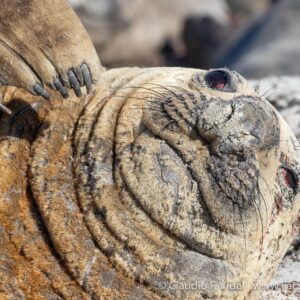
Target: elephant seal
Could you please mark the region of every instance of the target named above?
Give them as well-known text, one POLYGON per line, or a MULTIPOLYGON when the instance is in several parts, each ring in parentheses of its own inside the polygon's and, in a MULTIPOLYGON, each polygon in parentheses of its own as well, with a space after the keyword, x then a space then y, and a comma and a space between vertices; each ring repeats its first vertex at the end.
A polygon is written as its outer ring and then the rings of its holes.
POLYGON ((32 94, 33 90, 10 86, 0 87, 3 103, 13 114, 0 116, 0 167, 2 174, 0 181, 0 296, 5 299, 256 299, 269 280, 299 228, 297 221, 300 209, 299 188, 300 156, 294 146, 294 135, 276 110, 262 97, 257 94, 238 73, 226 69, 204 70, 177 68, 125 68, 99 72, 99 80, 91 92, 81 97, 73 90, 68 90, 69 99, 44 85, 51 98, 50 102, 32 94))

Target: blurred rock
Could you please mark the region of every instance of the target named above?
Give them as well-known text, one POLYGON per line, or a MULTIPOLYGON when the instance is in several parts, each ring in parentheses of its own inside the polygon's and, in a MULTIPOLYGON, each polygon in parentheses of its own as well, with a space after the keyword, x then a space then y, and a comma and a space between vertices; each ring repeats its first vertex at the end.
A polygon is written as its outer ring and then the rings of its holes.
POLYGON ((221 0, 210 0, 209 2, 204 0, 154 0, 150 1, 142 0, 69 0, 76 10, 91 36, 100 55, 101 59, 105 66, 142 65, 144 66, 165 64, 164 55, 160 55, 160 50, 168 44, 177 57, 184 56, 184 45, 181 38, 184 21, 193 16, 208 16, 215 20, 220 24, 228 24, 228 10, 225 2, 221 0))
POLYGON ((226 0, 231 11, 233 16, 234 16, 236 22, 240 24, 246 22, 254 17, 258 15, 260 15, 267 11, 272 1, 268 0, 253 0, 249 1, 241 0, 226 0))
POLYGON ((299 32, 300 24, 300 0, 282 0, 272 9, 262 17, 252 23, 247 29, 242 31, 234 42, 230 43, 228 47, 218 55, 216 66, 226 66, 239 72, 249 78, 259 78, 272 75, 280 76, 285 75, 296 75, 300 73, 300 36, 299 32))
POLYGON ((122 16, 120 11, 120 7, 117 0, 68 0, 73 7, 88 31, 96 47, 103 47, 116 33, 122 29, 127 26, 126 19, 122 16))
POLYGON ((207 16, 203 17, 199 16, 193 16, 195 17, 190 17, 185 21, 183 33, 183 39, 185 44, 186 50, 184 61, 182 62, 185 66, 198 68, 205 69, 209 69, 212 65, 214 57, 219 49, 221 49, 232 30, 232 29, 228 24, 224 24, 219 23, 216 19, 207 16))
POLYGON ((194 16, 187 18, 184 25, 183 38, 185 44, 186 52, 181 64, 188 67, 193 67, 205 69, 208 69, 213 67, 215 57, 224 47, 229 39, 236 34, 236 29, 242 27, 268 11, 274 2, 270 0, 255 0, 251 1, 237 0, 226 0, 230 10, 230 21, 225 24, 220 22, 215 18, 207 16, 194 16))

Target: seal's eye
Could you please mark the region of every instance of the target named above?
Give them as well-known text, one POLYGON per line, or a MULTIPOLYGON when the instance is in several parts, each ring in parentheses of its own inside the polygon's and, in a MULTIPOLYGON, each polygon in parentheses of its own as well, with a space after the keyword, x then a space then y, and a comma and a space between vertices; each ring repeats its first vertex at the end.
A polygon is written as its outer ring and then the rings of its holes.
POLYGON ((284 180, 285 185, 294 190, 296 189, 298 185, 298 181, 294 174, 292 172, 285 168, 282 168, 281 171, 282 176, 284 180))
POLYGON ((225 87, 229 80, 229 76, 225 71, 219 70, 215 70, 213 71, 209 71, 206 75, 205 79, 207 84, 210 88, 217 89, 222 89, 225 87))

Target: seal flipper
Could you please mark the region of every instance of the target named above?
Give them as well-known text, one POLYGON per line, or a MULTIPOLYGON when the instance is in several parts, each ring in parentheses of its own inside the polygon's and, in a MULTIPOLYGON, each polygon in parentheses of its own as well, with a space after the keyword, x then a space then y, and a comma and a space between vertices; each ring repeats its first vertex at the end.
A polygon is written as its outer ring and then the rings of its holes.
POLYGON ((68 88, 73 88, 77 96, 86 93, 81 87, 85 86, 88 94, 93 85, 99 78, 101 71, 101 65, 95 49, 89 36, 78 18, 66 1, 62 0, 3 0, 1 4, 0 17, 0 85, 11 85, 24 88, 33 94, 40 95, 47 99, 51 98, 45 86, 58 90, 66 99, 68 95, 68 88))

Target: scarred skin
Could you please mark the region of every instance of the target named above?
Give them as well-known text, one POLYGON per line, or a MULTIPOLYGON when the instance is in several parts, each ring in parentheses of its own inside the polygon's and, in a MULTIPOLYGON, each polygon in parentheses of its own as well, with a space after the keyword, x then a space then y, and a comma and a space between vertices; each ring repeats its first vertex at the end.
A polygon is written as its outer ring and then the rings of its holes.
MULTIPOLYGON (((254 299, 258 299, 262 287, 267 284, 300 227, 297 223, 300 207, 298 184, 291 186, 283 174, 288 170, 298 182, 300 157, 293 144, 295 138, 290 129, 270 104, 254 92, 239 74, 226 70, 229 79, 224 89, 214 89, 207 84, 207 71, 181 68, 158 68, 152 69, 126 68, 100 72, 99 79, 92 92, 79 98, 70 89, 68 99, 45 86, 45 91, 52 96, 50 102, 18 87, 0 87, 0 93, 4 104, 13 112, 11 116, 2 114, 0 120, 0 170, 0 299, 254 299)), ((84 57, 81 47, 76 50, 84 57)))

